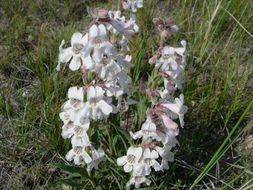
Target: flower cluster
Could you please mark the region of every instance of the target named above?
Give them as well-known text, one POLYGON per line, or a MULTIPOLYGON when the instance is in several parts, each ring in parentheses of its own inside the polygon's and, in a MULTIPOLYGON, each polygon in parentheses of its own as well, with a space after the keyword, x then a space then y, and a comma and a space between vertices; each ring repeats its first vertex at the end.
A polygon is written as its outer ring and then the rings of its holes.
POLYGON ((174 121, 178 119, 181 126, 184 127, 184 115, 188 109, 184 104, 184 95, 182 94, 178 97, 174 98, 175 91, 182 88, 183 81, 182 76, 186 63, 186 41, 181 41, 182 47, 173 47, 169 46, 161 47, 150 60, 149 62, 154 65, 158 72, 163 78, 164 88, 152 89, 142 85, 141 89, 148 95, 151 97, 152 103, 151 107, 147 111, 146 121, 142 125, 140 130, 134 133, 130 132, 131 137, 135 140, 140 139, 143 141, 139 144, 128 148, 127 155, 117 159, 117 164, 120 166, 124 166, 123 168, 126 173, 131 173, 131 178, 127 184, 127 188, 134 184, 137 189, 143 184, 150 185, 151 181, 146 177, 150 175, 152 168, 156 171, 161 171, 169 169, 169 162, 173 162, 174 158, 174 153, 170 150, 178 144, 176 137, 179 133, 179 128, 177 122, 174 121))
MULTIPOLYGON (((88 131, 93 121, 99 120, 107 118, 110 114, 114 114, 120 111, 122 107, 123 95, 130 94, 129 85, 132 79, 127 75, 131 66, 131 56, 125 55, 123 51, 124 47, 127 43, 121 44, 120 51, 111 40, 110 33, 105 25, 110 25, 109 30, 125 36, 128 40, 137 31, 136 28, 135 20, 122 20, 120 16, 117 16, 118 12, 113 13, 103 9, 93 9, 91 15, 97 19, 92 23, 87 33, 83 34, 79 32, 73 33, 71 40, 71 47, 63 48, 65 42, 63 40, 59 48, 59 54, 57 70, 60 70, 61 63, 69 63, 70 70, 75 71, 80 70, 85 76, 89 73, 96 73, 96 78, 88 83, 80 87, 70 87, 68 91, 68 100, 64 103, 60 117, 64 124, 62 128, 62 137, 66 139, 71 139, 72 149, 67 153, 66 158, 69 161, 74 161, 75 165, 88 164, 87 171, 90 172, 93 168, 98 169, 98 164, 105 159, 105 153, 101 148, 95 149, 89 138, 88 131)), ((129 100, 125 103, 131 103, 129 100)))
MULTIPOLYGON (((128 49, 128 42, 132 35, 139 31, 135 15, 132 13, 129 19, 121 15, 121 11, 108 11, 104 9, 96 8, 88 11, 95 21, 91 23, 87 33, 83 34, 79 32, 74 33, 71 38, 71 47, 64 48, 65 41, 63 40, 59 48, 59 52, 57 70, 60 70, 62 63, 67 63, 71 71, 81 71, 85 76, 92 72, 95 77, 81 86, 70 87, 67 94, 68 100, 63 104, 60 118, 63 122, 62 131, 62 137, 65 139, 71 139, 72 148, 66 155, 66 159, 73 162, 77 165, 87 164, 86 170, 90 173, 93 169, 98 169, 99 163, 106 160, 105 156, 105 152, 102 148, 95 149, 94 142, 91 142, 89 136, 89 129, 93 121, 101 120, 106 118, 121 111, 124 105, 127 109, 129 105, 136 102, 130 99, 131 91, 131 79, 128 74, 132 66, 131 62, 132 56, 124 54, 128 49)), ((135 140, 139 139, 140 144, 130 146, 127 151, 126 155, 117 159, 117 164, 122 167, 126 173, 131 173, 131 177, 126 185, 128 189, 133 185, 137 188, 143 184, 150 185, 151 181, 147 178, 151 174, 152 170, 161 171, 169 169, 169 162, 174 162, 174 154, 171 149, 178 144, 176 137, 179 133, 179 124, 184 127, 184 115, 187 111, 187 107, 184 104, 184 94, 175 97, 176 90, 181 89, 183 82, 182 75, 186 65, 186 41, 182 40, 181 47, 164 46, 164 48, 161 43, 159 48, 148 62, 154 66, 158 74, 162 77, 163 85, 152 85, 152 89, 144 85, 140 87, 150 98, 151 104, 146 113, 146 120, 142 125, 140 130, 135 132, 130 132, 131 137, 135 140)), ((161 42, 167 37, 169 32, 176 32, 178 29, 170 18, 166 19, 154 18, 153 22, 158 25, 158 29, 160 32, 161 42)), ((143 7, 143 0, 123 0, 122 4, 124 9, 130 10, 135 13, 138 8, 143 7)))

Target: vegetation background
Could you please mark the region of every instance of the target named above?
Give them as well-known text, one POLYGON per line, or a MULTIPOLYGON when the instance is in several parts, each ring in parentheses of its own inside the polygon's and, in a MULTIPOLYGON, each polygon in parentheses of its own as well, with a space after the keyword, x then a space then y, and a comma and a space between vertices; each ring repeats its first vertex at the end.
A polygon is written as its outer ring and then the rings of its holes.
MULTIPOLYGON (((173 46, 178 46, 180 39, 186 39, 188 43, 188 63, 185 74, 185 82, 183 90, 189 110, 186 116, 186 126, 182 129, 179 138, 180 146, 175 149, 176 158, 169 171, 156 173, 151 176, 153 186, 144 189, 156 190, 173 189, 253 189, 253 114, 251 106, 253 98, 253 0, 144 0, 145 6, 138 11, 138 23, 140 27, 140 31, 130 43, 134 66, 131 75, 136 85, 147 81, 152 82, 150 75, 154 67, 148 64, 148 59, 157 48, 158 44, 155 29, 151 21, 153 17, 164 17, 173 16, 180 29, 178 33, 170 38, 166 43, 173 46)), ((55 185, 59 180, 64 178, 68 175, 53 165, 55 163, 66 163, 64 156, 69 148, 69 141, 64 141, 61 136, 61 122, 58 115, 62 104, 66 99, 66 93, 69 86, 78 85, 82 81, 79 73, 63 69, 59 74, 56 70, 59 43, 64 39, 69 42, 71 35, 76 31, 85 32, 91 20, 87 15, 87 6, 93 7, 116 8, 117 1, 87 0, 78 1, 64 0, 15 0, 11 1, 0 0, 0 189, 8 190, 71 189, 68 185, 55 185)), ((123 129, 130 129, 135 130, 139 128, 144 119, 147 106, 147 97, 137 93, 134 98, 141 103, 131 108, 129 112, 110 119, 105 123, 97 123, 92 131, 94 140, 100 142, 107 152, 112 153, 108 158, 110 162, 103 163, 100 170, 87 177, 81 178, 84 189, 123 189, 129 175, 124 173, 120 167, 116 167, 115 159, 124 154, 129 143, 127 134, 123 129), (96 188, 90 185, 95 182, 96 188), (121 124, 122 130, 117 126, 121 124)), ((81 176, 76 177, 60 182, 67 184, 75 183, 72 180, 81 176)))

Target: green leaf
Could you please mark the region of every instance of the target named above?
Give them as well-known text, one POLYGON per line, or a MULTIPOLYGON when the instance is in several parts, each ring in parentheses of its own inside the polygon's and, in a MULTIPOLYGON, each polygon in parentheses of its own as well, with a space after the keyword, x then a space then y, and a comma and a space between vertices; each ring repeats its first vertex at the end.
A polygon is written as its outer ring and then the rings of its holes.
POLYGON ((78 174, 82 177, 84 178, 88 178, 87 172, 86 171, 83 167, 73 166, 62 164, 51 164, 56 167, 57 167, 70 174, 78 174))

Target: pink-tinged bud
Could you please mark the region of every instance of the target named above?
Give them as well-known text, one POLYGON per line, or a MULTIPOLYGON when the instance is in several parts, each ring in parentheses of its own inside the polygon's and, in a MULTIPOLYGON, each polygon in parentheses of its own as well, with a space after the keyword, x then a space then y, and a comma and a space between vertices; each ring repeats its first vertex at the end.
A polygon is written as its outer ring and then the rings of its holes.
POLYGON ((176 123, 169 118, 169 117, 164 114, 162 115, 161 116, 161 117, 165 126, 170 129, 175 130, 179 129, 178 128, 178 127, 177 123, 176 123))
POLYGON ((149 59, 149 63, 151 64, 155 64, 157 60, 157 56, 153 56, 153 57, 149 59))
POLYGON ((168 37, 169 34, 168 31, 165 30, 161 32, 161 36, 165 38, 168 37))
POLYGON ((103 9, 99 9, 97 15, 98 13, 98 17, 104 19, 109 17, 108 12, 107 10, 103 9))
POLYGON ((146 88, 146 94, 150 96, 154 96, 158 93, 156 91, 152 91, 152 90, 148 88, 147 90, 146 88))
POLYGON ((122 5, 123 9, 127 10, 128 8, 128 4, 124 1, 123 0, 122 5))
POLYGON ((152 21, 154 24, 157 24, 162 22, 162 19, 158 18, 153 18, 152 21))
POLYGON ((173 33, 176 33, 179 29, 177 25, 172 25, 170 28, 173 33))
POLYGON ((168 19, 167 17, 164 21, 167 23, 171 23, 174 22, 174 19, 170 17, 168 19))

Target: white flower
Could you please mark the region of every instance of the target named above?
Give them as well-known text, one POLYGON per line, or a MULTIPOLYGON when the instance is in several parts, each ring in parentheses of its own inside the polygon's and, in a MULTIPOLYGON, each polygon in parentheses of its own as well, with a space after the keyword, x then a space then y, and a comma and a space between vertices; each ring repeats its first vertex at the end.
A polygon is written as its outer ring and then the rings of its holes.
POLYGON ((61 120, 63 121, 64 125, 68 124, 71 120, 71 116, 69 111, 64 111, 59 114, 61 120))
POLYGON ((71 139, 71 143, 73 147, 79 146, 82 147, 86 147, 90 145, 90 141, 88 136, 86 132, 85 131, 81 134, 83 135, 81 136, 74 135, 71 139))
POLYGON ((127 74, 128 73, 124 70, 122 70, 122 71, 114 75, 108 77, 107 80, 108 81, 114 81, 118 83, 120 88, 124 89, 124 92, 127 93, 128 93, 128 84, 131 83, 132 80, 131 79, 127 74))
POLYGON ((124 164, 124 171, 128 173, 132 171, 135 173, 139 173, 141 172, 139 166, 140 164, 138 163, 142 155, 143 151, 141 147, 136 148, 132 146, 128 148, 127 155, 119 158, 117 159, 117 163, 119 166, 123 166, 124 164))
MULTIPOLYGON (((125 16, 121 16, 121 11, 117 10, 119 11, 109 11, 108 14, 110 18, 121 21, 121 22, 125 22, 125 16)), ((109 24, 107 27, 107 29, 113 33, 113 34, 117 34, 119 32, 113 27, 111 27, 113 26, 109 24)))
POLYGON ((90 163, 92 160, 88 153, 85 151, 85 147, 77 146, 75 147, 74 147, 66 154, 66 158, 69 162, 70 161, 74 160, 74 162, 76 165, 80 165, 84 163, 84 162, 86 163, 90 163))
POLYGON ((161 139, 157 134, 156 130, 156 126, 155 123, 153 123, 150 117, 147 117, 147 120, 143 124, 141 130, 136 132, 137 133, 134 133, 130 132, 131 135, 133 139, 143 138, 142 139, 143 141, 147 141, 150 138, 154 139, 158 141, 161 141, 161 139))
POLYGON ((129 20, 125 22, 115 19, 111 18, 109 23, 120 33, 122 34, 129 39, 129 38, 137 32, 139 31, 139 29, 138 25, 136 25, 135 21, 135 17, 131 17, 130 20, 129 20))
POLYGON ((151 167, 152 167, 157 171, 161 170, 161 167, 160 164, 155 160, 158 159, 159 156, 157 152, 158 151, 152 150, 151 152, 149 148, 145 148, 143 154, 142 162, 144 169, 144 173, 145 175, 149 175, 151 171, 151 167))
POLYGON ((82 53, 84 57, 90 56, 94 59, 95 63, 99 62, 103 58, 104 54, 108 55, 112 55, 115 53, 115 49, 113 45, 109 42, 107 38, 107 34, 105 26, 102 24, 96 25, 98 24, 95 24, 90 27, 88 37, 88 45, 83 49, 82 53))
POLYGON ((120 87, 117 83, 117 81, 111 81, 113 80, 105 82, 106 90, 106 92, 107 96, 112 97, 110 96, 114 96, 118 99, 121 95, 122 96, 124 92, 124 89, 120 87))
POLYGON ((121 47, 121 49, 119 50, 123 51, 121 52, 128 51, 130 50, 128 46, 128 43, 129 39, 123 35, 122 38, 118 43, 121 47))
POLYGON ((168 46, 164 47, 162 51, 162 55, 160 59, 157 61, 155 66, 162 72, 163 72, 171 76, 175 79, 184 69, 185 61, 186 42, 187 41, 181 41, 181 45, 182 43, 183 47, 176 48, 168 46), (177 62, 177 58, 180 58, 178 57, 179 55, 182 59, 182 64, 179 65, 177 62))
POLYGON ((177 146, 175 145, 179 143, 178 142, 175 137, 179 134, 179 129, 176 130, 170 129, 164 126, 162 129, 157 130, 157 133, 160 138, 161 138, 161 142, 164 144, 171 144, 171 146, 177 146))
POLYGON ((106 161, 105 154, 105 152, 101 149, 97 149, 99 150, 92 149, 91 153, 92 155, 92 160, 89 164, 86 169, 89 172, 91 172, 93 168, 98 169, 98 165, 101 163, 99 162, 106 161))
POLYGON ((143 0, 126 0, 128 1, 124 1, 123 4, 123 8, 127 10, 131 10, 132 12, 136 12, 137 10, 137 8, 142 8, 143 6, 143 0))
POLYGON ((103 79, 116 75, 120 72, 122 71, 122 70, 118 63, 114 60, 112 56, 104 56, 96 65, 94 70, 98 75, 101 79, 103 79))
POLYGON ((70 138, 75 135, 76 136, 85 136, 83 135, 87 136, 87 133, 86 133, 89 128, 90 122, 87 118, 86 121, 81 125, 74 125, 73 123, 67 124, 62 127, 62 136, 64 139, 69 138, 70 138))
POLYGON ((160 59, 157 62, 155 66, 161 71, 165 73, 168 73, 172 68, 172 70, 176 70, 178 66, 178 65, 176 61, 175 52, 175 48, 167 46, 165 47, 164 47, 162 51, 162 55, 160 59))
POLYGON ((187 111, 187 106, 183 105, 184 101, 184 95, 182 94, 178 97, 180 98, 176 98, 174 103, 165 103, 161 105, 165 107, 174 113, 178 115, 180 122, 181 126, 184 126, 184 115, 187 111))
POLYGON ((69 109, 78 110, 82 108, 84 104, 83 99, 84 94, 83 93, 83 88, 79 88, 79 89, 76 87, 70 87, 68 91, 68 96, 69 100, 64 104, 63 109, 69 109))
POLYGON ((87 45, 88 37, 88 35, 83 36, 80 32, 77 32, 73 34, 71 40, 71 47, 64 49, 63 46, 65 43, 64 39, 63 41, 62 41, 60 46, 59 47, 59 54, 58 61, 57 70, 60 70, 60 64, 63 63, 69 62, 71 60, 69 67, 72 71, 78 70, 83 62, 84 62, 83 58, 80 53, 83 48, 87 45))
POLYGON ((169 168, 168 162, 173 162, 174 160, 174 153, 170 151, 172 147, 168 144, 165 144, 163 148, 156 146, 155 148, 156 150, 162 158, 161 166, 161 170, 162 169, 168 170, 169 168))
POLYGON ((131 185, 135 185, 135 188, 139 188, 141 185, 142 184, 146 184, 148 187, 151 183, 151 181, 144 176, 132 176, 128 182, 127 181, 126 188, 129 189, 130 189, 131 185))
POLYGON ((176 88, 173 83, 173 81, 169 81, 168 79, 164 78, 164 90, 158 90, 158 92, 161 98, 164 99, 168 99, 172 96, 170 95, 174 90, 175 92, 176 88))
POLYGON ((87 101, 84 105, 83 109, 81 110, 80 111, 80 115, 85 118, 91 118, 95 120, 104 118, 108 116, 109 116, 110 113, 112 113, 113 107, 104 100, 104 92, 105 92, 102 88, 98 86, 94 87, 95 86, 89 86, 87 90, 87 101))

